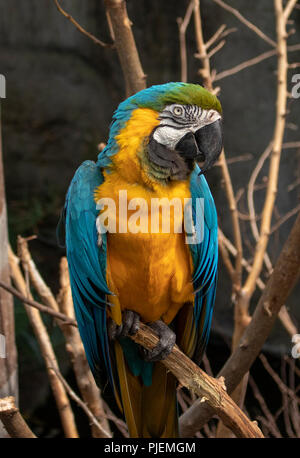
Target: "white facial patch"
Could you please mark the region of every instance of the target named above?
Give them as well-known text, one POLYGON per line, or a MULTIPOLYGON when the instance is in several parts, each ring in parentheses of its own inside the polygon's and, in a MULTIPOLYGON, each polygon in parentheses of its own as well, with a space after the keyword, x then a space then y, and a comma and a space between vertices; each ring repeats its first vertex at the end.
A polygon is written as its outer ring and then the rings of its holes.
POLYGON ((167 146, 171 149, 175 149, 176 145, 184 135, 190 132, 194 133, 201 128, 216 121, 222 117, 216 110, 205 110, 198 106, 194 105, 185 105, 173 104, 168 106, 161 112, 160 117, 161 120, 159 125, 154 132, 153 137, 158 143, 167 146))

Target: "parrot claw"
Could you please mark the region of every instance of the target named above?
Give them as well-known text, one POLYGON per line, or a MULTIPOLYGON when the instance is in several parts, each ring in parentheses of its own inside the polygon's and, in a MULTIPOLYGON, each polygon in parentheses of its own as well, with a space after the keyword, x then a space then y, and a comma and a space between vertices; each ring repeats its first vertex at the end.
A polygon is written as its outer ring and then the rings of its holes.
POLYGON ((129 310, 125 310, 122 315, 122 323, 119 327, 112 319, 109 319, 108 326, 108 335, 111 340, 113 340, 125 337, 129 335, 133 335, 137 333, 139 329, 140 320, 140 316, 135 312, 129 310))
POLYGON ((159 338, 158 344, 151 350, 147 350, 143 348, 142 349, 143 356, 145 361, 150 362, 160 361, 166 358, 171 352, 175 344, 176 340, 176 335, 163 321, 159 320, 147 325, 152 328, 157 334, 159 338))

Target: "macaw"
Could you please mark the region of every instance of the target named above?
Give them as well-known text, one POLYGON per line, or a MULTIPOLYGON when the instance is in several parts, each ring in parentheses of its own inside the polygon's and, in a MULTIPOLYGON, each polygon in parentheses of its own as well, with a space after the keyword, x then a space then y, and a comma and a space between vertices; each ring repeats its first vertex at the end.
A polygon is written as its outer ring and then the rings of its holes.
MULTIPOLYGON (((182 351, 199 364, 208 340, 216 289, 218 252, 217 233, 217 216, 214 201, 203 173, 217 160, 222 148, 222 110, 218 98, 199 85, 175 82, 150 87, 137 93, 121 103, 114 114, 106 147, 99 155, 97 162, 87 160, 77 170, 68 189, 64 210, 66 246, 72 293, 77 321, 89 365, 99 386, 111 385, 117 404, 125 417, 131 437, 178 437, 178 411, 176 397, 176 379, 160 361, 170 353, 176 341, 182 351), (156 199, 179 199, 185 209, 190 201, 191 228, 179 230, 184 226, 184 212, 171 214, 171 231, 150 232, 146 230, 128 230, 127 225, 138 204, 131 204, 123 216, 118 212, 120 191, 125 192, 126 204, 135 199, 141 199, 148 204, 146 216, 151 213, 151 200, 156 199), (149 324, 159 337, 159 343, 151 350, 144 350, 128 337, 138 331, 140 321, 149 324), (107 230, 101 216, 105 210, 112 219, 113 230, 107 230), (106 197, 113 200, 115 213, 108 211, 108 206, 97 204, 106 197), (196 222, 197 207, 202 208, 202 225, 196 222), (187 232, 194 236, 193 243, 187 243, 187 232), (204 206, 196 206, 199 199, 204 202, 204 206)), ((162 200, 158 212, 160 219, 166 200, 162 200)))

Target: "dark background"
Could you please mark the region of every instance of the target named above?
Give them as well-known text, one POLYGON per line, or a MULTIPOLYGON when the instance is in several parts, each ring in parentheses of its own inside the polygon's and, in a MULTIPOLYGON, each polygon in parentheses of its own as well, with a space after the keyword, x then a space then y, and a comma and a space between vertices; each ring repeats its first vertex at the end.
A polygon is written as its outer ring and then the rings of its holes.
MULTIPOLYGON (((7 97, 2 103, 5 172, 10 238, 14 248, 17 234, 27 235, 38 234, 38 239, 30 244, 34 259, 51 287, 57 292, 59 258, 65 253, 56 245, 55 230, 68 185, 77 167, 86 159, 95 159, 97 155, 97 144, 106 140, 113 112, 125 95, 123 79, 116 51, 99 47, 84 36, 58 12, 52 0, 0 0, 0 73, 5 75, 7 83, 7 97)), ((276 92, 276 58, 272 57, 253 67, 218 82, 224 114, 225 148, 228 158, 251 154, 251 159, 229 165, 235 192, 245 188, 259 157, 270 141, 274 129, 276 92)), ((183 17, 188 1, 162 0, 128 0, 127 7, 148 85, 180 80, 180 65, 177 17, 183 17)), ((50 412, 50 403, 45 407, 44 400, 49 390, 43 362, 21 305, 16 310, 18 349, 19 349, 21 402, 31 421, 35 414, 37 425, 41 415, 35 413, 37 408, 50 412)), ((232 16, 210 0, 201 0, 205 39, 209 39, 221 24, 237 28, 236 32, 228 36, 226 46, 211 59, 212 67, 222 71, 268 50, 270 46, 232 16)), ((220 277, 213 324, 213 334, 209 348, 210 358, 223 361, 228 352, 222 336, 228 339, 232 331, 231 285, 227 274, 220 262, 220 277)), ((273 223, 299 204, 299 186, 288 192, 288 186, 300 178, 300 149, 285 149, 282 155, 278 193, 273 223)), ((62 0, 61 4, 81 25, 101 39, 110 41, 103 2, 97 0, 62 0)), ((271 38, 275 39, 275 20, 272 0, 230 0, 230 5, 239 9, 244 16, 257 25, 271 38)), ((219 168, 215 167, 207 176, 216 202, 221 228, 232 239, 230 215, 219 168)), ((290 338, 278 323, 265 349, 275 357, 291 351, 290 338)), ((300 141, 298 126, 300 112, 300 99, 288 99, 289 108, 285 141, 300 141)), ((189 82, 202 82, 198 75, 199 61, 193 57, 196 50, 192 21, 187 34, 189 82)), ((271 238, 268 251, 272 261, 275 261, 294 221, 293 216, 271 238)), ((49 330, 64 370, 67 371, 68 364, 59 330, 50 325, 49 330)), ((254 242, 247 221, 242 220, 246 257, 252 259, 254 242)), ((298 285, 287 304, 296 324, 300 321, 298 285)), ((293 15, 297 32, 289 38, 289 44, 300 43, 300 11, 296 10, 293 15)), ((264 201, 264 188, 256 192, 256 208, 259 215, 264 201)), ((245 191, 239 202, 239 211, 247 213, 245 191)), ((268 163, 259 176, 258 183, 262 183, 268 170, 268 163)), ((300 62, 299 53, 290 53, 290 62, 300 62)), ((252 307, 257 303, 259 292, 254 295, 252 307)), ((291 76, 297 69, 289 73, 289 90, 291 91, 291 76)))

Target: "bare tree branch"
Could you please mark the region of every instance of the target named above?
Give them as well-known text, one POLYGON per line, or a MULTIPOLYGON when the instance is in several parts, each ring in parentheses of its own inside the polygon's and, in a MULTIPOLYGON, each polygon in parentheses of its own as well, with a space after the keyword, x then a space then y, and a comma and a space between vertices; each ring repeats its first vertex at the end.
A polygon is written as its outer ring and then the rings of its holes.
POLYGON ((18 409, 15 404, 15 400, 13 396, 8 396, 10 397, 0 398, 0 419, 2 422, 10 437, 15 438, 36 438, 35 434, 31 430, 20 413, 18 409))
POLYGON ((46 306, 27 297, 26 297, 17 290, 14 288, 0 281, 0 287, 10 293, 24 303, 31 306, 56 318, 63 321, 64 323, 68 325, 72 325, 77 327, 77 324, 75 320, 70 319, 67 315, 57 312, 56 312, 49 307, 46 306))
POLYGON ((62 383, 66 389, 69 395, 82 409, 86 414, 90 420, 93 425, 102 433, 99 437, 111 438, 112 437, 110 433, 102 427, 102 426, 85 403, 80 399, 64 378, 59 371, 57 371, 55 367, 51 365, 51 361, 49 361, 50 367, 54 372, 62 383))
MULTIPOLYGON (((200 398, 200 403, 207 403, 222 420, 227 427, 233 430, 237 437, 263 437, 262 433, 255 422, 251 422, 227 394, 222 378, 216 379, 212 378, 203 371, 194 363, 175 345, 171 353, 166 359, 161 362, 174 374, 181 384, 197 394, 200 398)), ((138 333, 130 337, 137 343, 148 349, 152 348, 158 343, 158 339, 151 329, 143 324, 141 324, 138 333)))
POLYGON ((287 21, 290 15, 295 7, 298 0, 289 0, 286 5, 283 12, 285 21, 287 21))
MULTIPOLYGON (((257 306, 251 321, 244 333, 238 345, 218 375, 225 378, 228 393, 230 394, 240 382, 251 366, 258 355, 273 326, 281 307, 286 301, 300 273, 300 215, 298 215, 291 232, 283 248, 257 306)), ((190 437, 195 432, 199 430, 209 419, 213 415, 213 411, 210 407, 201 405, 198 400, 181 418, 181 432, 184 437, 190 437)))
POLYGON ((286 32, 286 23, 283 15, 282 0, 274 0, 275 13, 276 17, 276 25, 278 45, 277 44, 278 55, 277 78, 277 93, 276 116, 276 120, 274 129, 273 144, 269 170, 269 177, 265 201, 262 214, 262 219, 260 229, 260 234, 255 253, 252 270, 248 276, 243 289, 243 296, 250 298, 255 287, 256 279, 259 275, 261 270, 269 238, 271 221, 277 190, 280 159, 285 126, 287 95, 287 70, 288 66, 287 55, 286 32))
POLYGON ((276 42, 271 39, 263 32, 256 26, 253 24, 248 20, 236 9, 230 6, 223 1, 221 0, 212 0, 224 9, 228 11, 232 14, 241 22, 265 41, 272 46, 275 47, 277 46, 276 42))
POLYGON ((183 20, 182 18, 177 18, 177 22, 179 30, 180 53, 181 65, 181 81, 183 82, 187 82, 187 63, 186 40, 186 30, 190 22, 191 17, 193 12, 194 0, 190 0, 190 2, 188 6, 183 20))
MULTIPOLYGON (((255 65, 261 62, 266 59, 274 56, 278 53, 277 49, 273 49, 271 50, 263 53, 253 58, 247 60, 227 70, 225 70, 216 74, 213 80, 218 81, 229 76, 231 76, 245 69, 255 65)), ((293 45, 287 46, 287 51, 291 52, 300 50, 300 44, 295 44, 297 45, 293 45)))
MULTIPOLYGON (((78 434, 71 406, 64 387, 58 378, 50 369, 48 362, 50 359, 53 366, 58 369, 58 364, 48 333, 40 315, 39 310, 33 308, 25 305, 26 311, 40 347, 42 355, 45 361, 50 383, 61 420, 64 432, 66 437, 74 438, 78 437, 78 434)), ((28 289, 20 268, 18 263, 15 258, 17 257, 10 256, 11 276, 16 286, 23 295, 28 295, 31 300, 33 299, 28 289)), ((18 241, 18 245, 23 266, 26 272, 27 268, 26 263, 26 251, 24 254, 24 246, 26 246, 26 240, 19 236, 18 241)))
MULTIPOLYGON (((105 437, 103 430, 111 434, 109 424, 104 409, 103 402, 100 390, 97 386, 89 367, 82 342, 80 336, 79 331, 76 327, 66 326, 61 321, 59 324, 66 341, 66 349, 70 356, 71 363, 73 368, 79 390, 84 401, 93 415, 99 423, 102 429, 92 424, 92 433, 93 437, 105 437)), ((70 282, 67 259, 63 257, 60 263, 60 289, 57 302, 59 309, 71 319, 75 319, 74 309, 71 291, 70 282)))
MULTIPOLYGON (((18 400, 18 377, 17 354, 15 339, 15 323, 12 297, 5 290, 0 290, 0 334, 5 337, 6 357, 0 357, 0 397, 4 397, 12 395, 18 400)), ((5 283, 10 283, 10 276, 8 258, 8 242, 7 219, 6 197, 5 192, 3 162, 2 139, 2 123, 1 114, 2 104, 0 104, 0 280, 5 283)), ((3 429, 0 421, 0 437, 4 437, 6 433, 3 429)))
POLYGON ((105 0, 106 10, 111 22, 111 26, 115 39, 115 44, 119 57, 123 73, 125 79, 127 96, 131 95, 141 90, 146 88, 146 76, 143 71, 140 61, 135 42, 131 28, 131 22, 127 14, 126 4, 125 0, 105 0))

